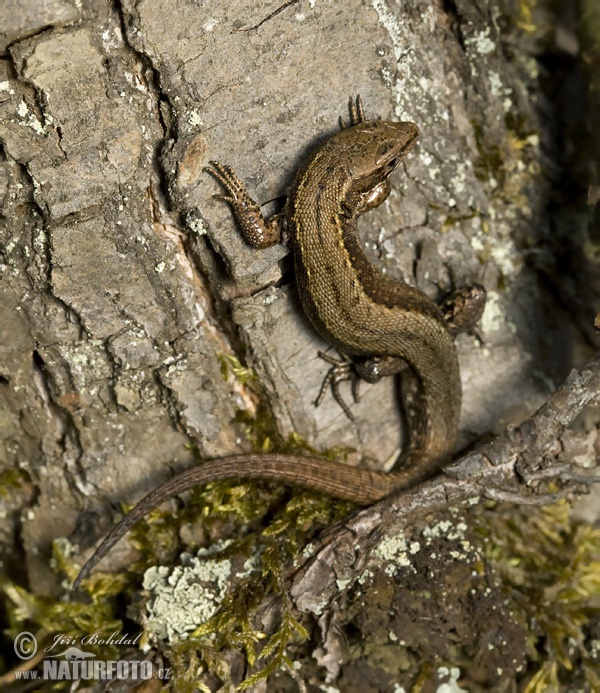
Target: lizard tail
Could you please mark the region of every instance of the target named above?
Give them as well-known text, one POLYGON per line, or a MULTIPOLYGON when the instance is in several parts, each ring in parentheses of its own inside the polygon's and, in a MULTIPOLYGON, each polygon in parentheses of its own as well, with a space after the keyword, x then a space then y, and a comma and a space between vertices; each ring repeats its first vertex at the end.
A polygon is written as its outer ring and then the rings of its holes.
POLYGON ((81 582, 120 539, 144 516, 170 498, 194 487, 216 481, 228 479, 238 480, 255 479, 273 480, 323 493, 336 498, 353 502, 359 505, 369 505, 381 499, 393 491, 409 487, 423 479, 414 477, 418 470, 412 469, 401 470, 392 474, 350 467, 345 464, 314 457, 278 454, 241 454, 211 460, 189 469, 162 483, 144 497, 108 534, 81 570, 73 585, 73 589, 77 589, 81 582))

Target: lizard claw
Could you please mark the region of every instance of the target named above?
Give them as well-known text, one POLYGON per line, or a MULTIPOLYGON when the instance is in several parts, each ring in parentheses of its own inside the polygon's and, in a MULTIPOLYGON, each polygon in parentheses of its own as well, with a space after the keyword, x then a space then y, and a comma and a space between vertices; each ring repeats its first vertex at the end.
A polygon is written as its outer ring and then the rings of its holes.
POLYGON ((360 95, 357 95, 355 102, 350 96, 349 102, 350 120, 349 125, 346 124, 346 120, 340 115, 339 121, 340 129, 343 130, 349 127, 351 127, 363 122, 366 120, 362 102, 360 95))
POLYGON ((325 396, 326 391, 330 386, 334 398, 347 416, 349 420, 354 421, 354 416, 342 396, 339 387, 340 383, 350 380, 352 383, 352 388, 353 398, 355 402, 359 402, 359 385, 360 379, 354 368, 353 360, 349 356, 342 354, 342 359, 337 359, 323 352, 318 352, 319 357, 324 360, 332 366, 329 370, 323 382, 318 396, 315 402, 317 408, 322 402, 325 396))

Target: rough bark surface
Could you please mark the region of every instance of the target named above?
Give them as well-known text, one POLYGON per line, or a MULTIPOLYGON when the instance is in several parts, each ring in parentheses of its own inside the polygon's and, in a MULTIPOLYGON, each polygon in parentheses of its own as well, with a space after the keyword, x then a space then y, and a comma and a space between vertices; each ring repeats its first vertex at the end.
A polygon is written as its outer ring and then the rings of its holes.
MULTIPOLYGON (((317 449, 349 448, 348 462, 389 468, 401 448, 402 434, 394 382, 365 387, 351 424, 331 396, 316 410, 313 403, 328 367, 316 354, 325 347, 299 310, 284 246, 257 252, 243 244, 226 205, 212 198, 217 186, 202 170, 211 158, 232 166, 261 204, 281 197, 306 152, 335 129, 350 96, 360 93, 369 116, 415 121, 423 132, 414 151, 393 179, 389 202, 363 218, 361 233, 370 256, 389 273, 417 285, 436 300, 455 288, 478 280, 490 293, 482 325, 484 344, 468 334, 458 338, 464 393, 460 446, 524 421, 594 348, 593 307, 599 292, 588 284, 583 305, 573 270, 564 284, 554 283, 569 247, 557 241, 548 197, 556 180, 557 145, 542 113, 553 109, 538 93, 538 65, 529 54, 513 46, 515 7, 481 0, 437 2, 387 0, 324 2, 122 0, 118 3, 20 0, 0 10, 4 56, 0 61, 0 440, 0 470, 18 472, 20 483, 6 495, 0 538, 8 575, 25 573, 32 593, 55 597, 60 590, 49 562, 52 540, 63 536, 87 551, 115 521, 120 502, 132 503, 169 475, 193 463, 190 442, 204 458, 251 449, 244 430, 234 420, 237 411, 254 411, 255 399, 241 384, 223 379, 218 354, 235 355, 258 373, 283 438, 295 432, 317 449)), ((370 661, 368 670, 339 669, 345 655, 334 641, 336 605, 327 615, 316 607, 347 575, 327 558, 327 576, 298 572, 291 583, 296 606, 318 615, 324 637, 316 660, 348 692, 358 679, 363 690, 390 690, 389 662, 370 661)), ((376 577, 383 609, 403 609, 391 575, 376 577)), ((517 652, 525 635, 503 614, 495 614, 481 642, 500 624, 517 652)), ((586 460, 598 454, 597 417, 586 420, 586 460)), ((132 550, 125 541, 105 565, 116 570, 131 561, 132 550)), ((375 540, 391 535, 396 505, 382 515, 364 514, 386 529, 375 540)), ((452 617, 486 620, 485 608, 472 602, 452 617)), ((486 671, 518 669, 509 650, 501 661, 487 660, 486 671)), ((454 584, 467 583, 472 556, 459 561, 454 584)), ((449 503, 449 487, 438 484, 440 506, 423 504, 427 514, 449 503)), ((371 542, 373 533, 354 525, 350 535, 371 542)), ((401 629, 428 615, 414 613, 397 626, 401 629)))

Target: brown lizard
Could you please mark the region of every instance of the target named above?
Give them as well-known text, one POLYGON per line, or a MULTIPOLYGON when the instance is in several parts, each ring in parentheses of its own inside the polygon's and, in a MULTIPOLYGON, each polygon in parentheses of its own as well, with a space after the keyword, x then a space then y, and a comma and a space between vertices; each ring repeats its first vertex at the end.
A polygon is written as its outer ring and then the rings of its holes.
POLYGON ((327 376, 337 398, 337 385, 341 380, 359 377, 374 383, 384 376, 401 372, 405 414, 408 422, 410 440, 397 468, 389 474, 308 456, 275 454, 242 454, 211 460, 177 475, 150 492, 109 533, 78 575, 74 588, 138 520, 172 496, 201 484, 224 479, 272 479, 369 506, 394 491, 405 489, 432 476, 451 455, 455 446, 461 405, 461 388, 457 355, 453 338, 458 331, 471 329, 482 313, 486 291, 477 284, 460 293, 440 308, 421 291, 383 274, 369 261, 358 240, 356 224, 359 215, 381 204, 390 193, 389 177, 411 150, 419 133, 415 123, 365 120, 360 97, 350 103, 351 121, 308 156, 296 174, 282 214, 267 222, 231 168, 214 162, 206 169, 220 182, 227 194, 217 196, 229 203, 244 238, 254 247, 266 247, 280 241, 281 231, 293 253, 298 292, 306 314, 320 334, 345 357, 327 376))

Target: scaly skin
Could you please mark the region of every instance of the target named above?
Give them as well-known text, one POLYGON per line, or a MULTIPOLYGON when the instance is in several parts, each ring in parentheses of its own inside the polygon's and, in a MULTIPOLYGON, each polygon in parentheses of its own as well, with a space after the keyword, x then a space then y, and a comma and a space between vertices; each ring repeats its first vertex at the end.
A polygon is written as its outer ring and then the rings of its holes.
POLYGON ((355 106, 351 101, 351 125, 328 139, 310 155, 298 171, 281 218, 268 223, 231 168, 213 162, 209 171, 223 186, 227 194, 218 196, 229 203, 244 238, 255 247, 266 247, 278 241, 282 222, 293 254, 299 295, 305 312, 320 334, 343 354, 356 360, 358 374, 372 382, 386 375, 403 372, 404 405, 411 437, 398 469, 389 474, 350 467, 343 464, 308 456, 269 454, 236 455, 209 461, 176 476, 150 492, 107 536, 78 576, 74 588, 134 523, 169 498, 195 486, 223 479, 272 479, 364 505, 373 503, 393 492, 410 487, 434 474, 452 454, 456 441, 461 402, 461 390, 458 361, 453 339, 457 331, 470 329, 481 314, 485 300, 484 288, 474 285, 462 315, 469 315, 461 322, 461 310, 449 309, 445 313, 421 291, 386 276, 369 262, 357 238, 356 217, 382 203, 390 192, 388 178, 413 146, 419 131, 415 124, 365 120, 359 97, 355 106))

